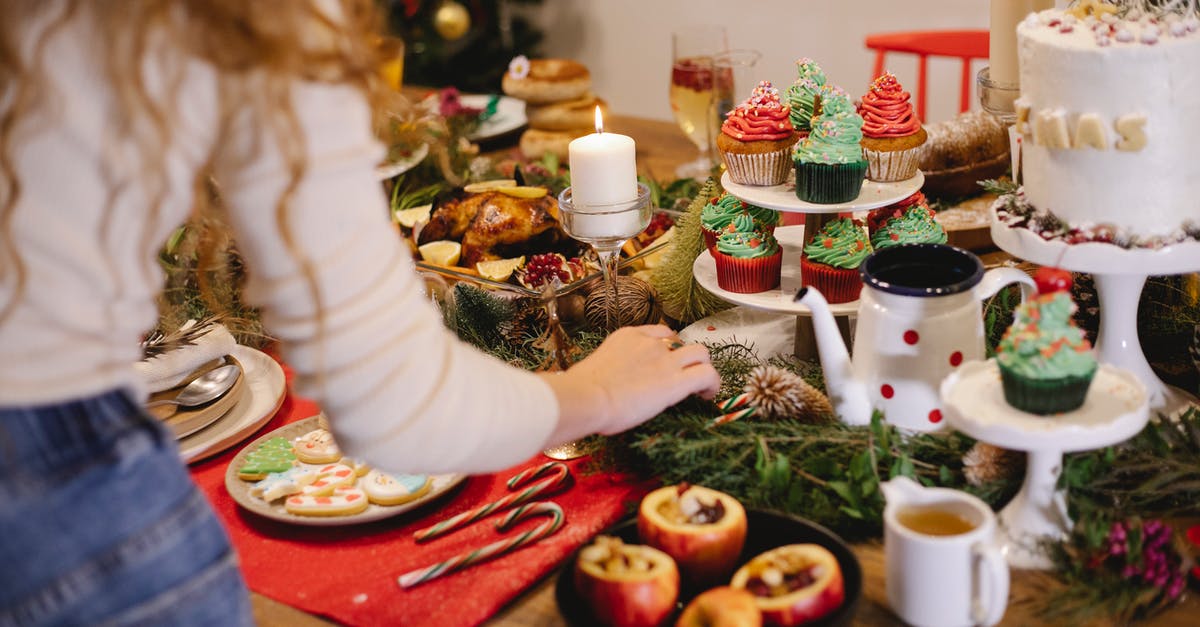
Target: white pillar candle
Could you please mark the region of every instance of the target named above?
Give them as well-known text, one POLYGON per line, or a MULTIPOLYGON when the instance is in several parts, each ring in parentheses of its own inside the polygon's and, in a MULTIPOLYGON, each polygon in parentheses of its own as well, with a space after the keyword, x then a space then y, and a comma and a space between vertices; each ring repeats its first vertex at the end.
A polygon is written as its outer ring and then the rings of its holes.
POLYGON ((596 107, 596 132, 571 141, 568 148, 573 203, 577 211, 594 212, 607 210, 596 205, 611 205, 635 200, 638 196, 634 139, 624 135, 604 132, 600 108, 596 107))
POLYGON ((1016 27, 1031 9, 1031 0, 990 0, 989 42, 989 77, 992 82, 1003 84, 1015 84, 1019 81, 1018 74, 1016 36, 1016 27))

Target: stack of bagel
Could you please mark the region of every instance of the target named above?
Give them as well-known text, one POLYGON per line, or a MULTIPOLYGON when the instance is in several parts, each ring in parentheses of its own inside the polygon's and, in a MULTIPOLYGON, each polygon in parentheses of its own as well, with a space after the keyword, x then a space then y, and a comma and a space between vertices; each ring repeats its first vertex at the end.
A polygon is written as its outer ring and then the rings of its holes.
POLYGON ((547 153, 552 153, 565 162, 568 156, 568 144, 574 139, 595 131, 594 112, 598 105, 607 116, 607 105, 591 91, 590 71, 583 64, 567 59, 534 59, 525 64, 513 63, 502 79, 502 90, 508 95, 525 101, 528 124, 519 141, 520 150, 527 159, 540 159, 547 153))

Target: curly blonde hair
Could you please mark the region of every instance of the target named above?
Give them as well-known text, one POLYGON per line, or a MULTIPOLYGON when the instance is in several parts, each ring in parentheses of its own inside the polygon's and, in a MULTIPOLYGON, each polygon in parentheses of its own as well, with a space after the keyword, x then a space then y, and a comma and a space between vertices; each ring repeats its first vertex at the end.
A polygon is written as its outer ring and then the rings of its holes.
MULTIPOLYGON (((172 113, 165 105, 179 88, 178 78, 167 77, 167 98, 153 97, 142 72, 129 70, 143 67, 156 42, 168 41, 185 55, 209 64, 218 75, 220 134, 208 162, 220 152, 234 111, 252 107, 286 160, 290 181, 274 209, 277 226, 305 269, 313 296, 317 297, 314 274, 294 245, 286 220, 287 206, 306 168, 304 141, 291 99, 291 86, 298 80, 354 85, 365 93, 376 111, 386 110, 381 101, 398 95, 384 88, 378 74, 381 19, 374 0, 289 0, 283 3, 230 0, 6 0, 0 3, 0 284, 12 288, 10 302, 0 304, 0 323, 8 316, 25 287, 26 273, 12 227, 14 210, 23 191, 15 163, 14 136, 42 110, 52 110, 61 94, 53 93, 45 77, 52 69, 44 55, 48 38, 81 11, 89 11, 105 47, 95 53, 103 55, 104 78, 118 103, 119 119, 110 120, 117 137, 131 140, 142 158, 141 181, 151 192, 148 224, 155 224, 166 187, 163 154, 168 148, 173 126, 172 113), (22 45, 28 46, 28 24, 48 23, 29 53, 22 54, 22 45), (253 80, 253 98, 245 99, 253 80)), ((208 211, 208 167, 196 174, 193 214, 208 211)), ((211 245, 201 252, 201 260, 213 253, 211 245)))

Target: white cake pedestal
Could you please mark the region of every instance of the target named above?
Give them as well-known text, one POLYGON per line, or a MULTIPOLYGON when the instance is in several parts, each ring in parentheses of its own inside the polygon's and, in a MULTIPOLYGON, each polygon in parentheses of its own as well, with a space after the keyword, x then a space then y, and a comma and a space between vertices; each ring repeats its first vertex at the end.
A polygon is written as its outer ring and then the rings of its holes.
MULTIPOLYGON (((817 357, 815 337, 808 308, 793 302, 792 298, 801 286, 800 256, 807 239, 819 231, 839 214, 870 210, 900 201, 920 190, 925 177, 919 170, 916 175, 903 181, 884 183, 865 181, 858 197, 849 202, 833 204, 817 204, 800 200, 795 193, 794 172, 784 184, 772 186, 753 186, 734 183, 727 172, 721 176, 721 185, 725 191, 747 203, 778 211, 805 214, 804 226, 780 227, 774 232, 783 249, 781 286, 777 289, 757 294, 738 294, 720 289, 716 281, 715 264, 708 252, 702 252, 692 267, 698 282, 712 293, 731 303, 775 312, 796 314, 795 355, 802 359, 813 359, 817 357)), ((857 312, 859 303, 855 301, 830 305, 848 348, 852 345, 849 317, 857 312)))
POLYGON ((1053 566, 1038 546, 1041 540, 1065 538, 1072 526, 1066 507, 1066 494, 1057 488, 1064 453, 1091 450, 1120 443, 1141 431, 1150 419, 1146 389, 1135 374, 1108 364, 1100 366, 1081 407, 1073 411, 1051 416, 1039 416, 1021 411, 1008 404, 1004 397, 999 370, 994 360, 967 362, 943 381, 940 391, 947 420, 952 427, 980 441, 1008 449, 1027 451, 1027 471, 1021 490, 999 514, 1000 525, 998 539, 1010 565, 1015 568, 1048 569, 1053 566))
POLYGON ((1164 384, 1152 370, 1141 347, 1137 330, 1137 312, 1143 286, 1148 276, 1172 275, 1200 271, 1200 242, 1190 241, 1160 249, 1125 249, 1105 243, 1068 244, 1060 240, 1045 240, 1027 228, 1014 228, 1000 222, 993 209, 991 231, 993 240, 997 246, 1009 253, 1040 265, 1060 267, 1068 270, 1094 274, 1101 314, 1096 346, 1099 361, 1131 371, 1146 386, 1150 407, 1155 411, 1170 416, 1198 401, 1196 397, 1178 388, 1164 384))

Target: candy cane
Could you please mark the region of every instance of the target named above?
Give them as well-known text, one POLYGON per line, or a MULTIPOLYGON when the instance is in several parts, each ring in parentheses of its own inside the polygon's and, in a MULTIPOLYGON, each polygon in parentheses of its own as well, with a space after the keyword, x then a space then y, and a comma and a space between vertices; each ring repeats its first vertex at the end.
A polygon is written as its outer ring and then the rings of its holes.
POLYGON ((539 515, 549 516, 550 520, 508 539, 497 541, 480 548, 459 554, 441 562, 403 574, 398 579, 399 585, 404 588, 410 588, 504 554, 540 540, 555 533, 565 523, 565 516, 561 507, 553 501, 527 503, 510 512, 494 527, 499 531, 504 532, 520 520, 539 515))
POLYGON ((727 400, 720 404, 719 408, 724 414, 710 421, 710 426, 715 426, 725 424, 737 420, 753 416, 757 413, 757 409, 750 404, 750 394, 742 393, 727 400))
POLYGON ((459 514, 428 527, 414 532, 414 539, 418 542, 426 541, 462 527, 495 513, 533 500, 562 486, 570 476, 569 468, 561 462, 548 462, 539 467, 525 470, 506 481, 508 489, 512 490, 538 477, 553 473, 545 480, 531 485, 523 490, 504 497, 498 500, 459 514))

